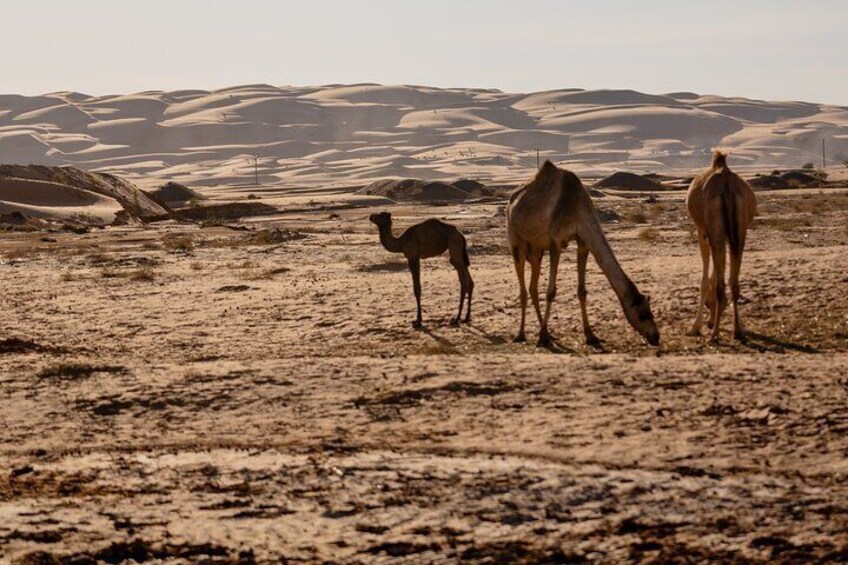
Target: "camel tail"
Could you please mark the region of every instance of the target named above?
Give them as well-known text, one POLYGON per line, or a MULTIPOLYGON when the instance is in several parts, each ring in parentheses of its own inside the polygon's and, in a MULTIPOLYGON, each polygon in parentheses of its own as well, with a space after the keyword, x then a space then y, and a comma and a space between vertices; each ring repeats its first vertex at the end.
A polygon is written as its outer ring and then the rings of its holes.
POLYGON ((734 256, 739 256, 741 245, 739 234, 739 226, 735 195, 731 183, 731 179, 729 175, 725 174, 723 190, 721 192, 721 207, 724 226, 728 242, 731 252, 734 256))
POLYGON ((470 260, 467 247, 467 242, 463 235, 462 244, 463 242, 462 250, 464 263, 466 267, 470 266, 470 260))

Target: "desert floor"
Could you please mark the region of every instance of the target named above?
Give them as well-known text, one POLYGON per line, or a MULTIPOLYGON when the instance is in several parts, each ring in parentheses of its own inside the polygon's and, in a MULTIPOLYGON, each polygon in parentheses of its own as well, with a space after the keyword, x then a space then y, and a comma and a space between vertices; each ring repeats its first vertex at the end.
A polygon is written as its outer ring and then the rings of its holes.
POLYGON ((518 321, 517 283, 506 245, 502 203, 392 207, 397 229, 431 215, 457 223, 468 236, 476 289, 471 326, 450 327, 459 296, 456 275, 444 257, 423 262, 425 329, 412 329, 414 302, 406 263, 381 248, 367 208, 331 209, 299 204, 280 216, 207 227, 172 223, 110 228, 86 234, 0 233, 0 546, 0 562, 77 563, 159 560, 168 563, 383 562, 675 561, 779 561, 848 560, 848 191, 760 192, 761 215, 749 237, 742 274, 743 316, 752 339, 747 347, 731 341, 729 313, 719 346, 685 334, 694 316, 700 264, 681 193, 663 194, 658 203, 604 197, 597 205, 622 217, 603 225, 626 271, 651 299, 663 337, 660 350, 644 345, 623 319, 617 300, 594 262, 589 263, 589 311, 604 350, 582 344, 573 252, 562 263, 552 326, 559 343, 553 350, 535 348, 535 316, 530 315, 531 344, 512 344, 518 321), (286 228, 305 237, 283 241, 268 227, 286 228))

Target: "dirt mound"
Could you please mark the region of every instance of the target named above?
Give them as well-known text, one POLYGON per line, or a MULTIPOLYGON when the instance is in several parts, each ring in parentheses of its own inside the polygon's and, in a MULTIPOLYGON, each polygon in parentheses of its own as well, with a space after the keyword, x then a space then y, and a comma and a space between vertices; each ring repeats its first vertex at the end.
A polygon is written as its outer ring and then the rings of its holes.
POLYGON ((91 172, 68 166, 56 167, 37 165, 0 165, 0 179, 16 179, 40 181, 64 185, 93 192, 114 199, 130 214, 141 219, 166 216, 171 212, 167 207, 155 201, 133 184, 112 174, 91 172))
POLYGON ((795 187, 812 188, 826 186, 826 181, 811 173, 799 171, 787 171, 780 174, 779 177, 788 183, 789 187, 795 187))
POLYGON ((755 189, 785 189, 791 187, 790 183, 785 179, 777 175, 769 175, 767 176, 761 176, 753 178, 749 182, 750 186, 755 189))
POLYGON ((164 202, 169 205, 183 205, 189 202, 198 201, 207 198, 194 190, 183 184, 171 181, 157 189, 148 193, 148 195, 159 201, 164 202))
POLYGON ((444 201, 463 201, 476 198, 480 195, 463 190, 452 184, 436 181, 428 181, 417 179, 390 179, 377 181, 359 190, 356 194, 380 196, 397 201, 409 201, 430 203, 444 201))
POLYGON ((596 188, 604 188, 624 190, 653 191, 664 190, 663 185, 656 181, 641 175, 633 173, 619 171, 599 181, 593 185, 596 188))
POLYGON ((233 220, 245 217, 275 214, 280 210, 270 205, 258 202, 235 202, 205 206, 200 206, 182 209, 174 212, 175 216, 181 219, 212 222, 219 221, 233 220))
POLYGON ((463 178, 451 183, 455 187, 463 191, 481 196, 491 196, 496 192, 491 188, 476 180, 463 178))

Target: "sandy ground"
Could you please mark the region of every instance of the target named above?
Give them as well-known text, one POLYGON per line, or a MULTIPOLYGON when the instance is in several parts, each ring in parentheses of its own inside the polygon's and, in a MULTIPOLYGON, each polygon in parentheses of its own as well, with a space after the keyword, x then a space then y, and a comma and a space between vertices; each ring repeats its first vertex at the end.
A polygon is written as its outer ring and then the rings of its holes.
POLYGON ((598 351, 582 344, 573 255, 562 263, 552 326, 559 345, 551 351, 510 342, 518 323, 517 284, 506 248, 502 204, 393 207, 398 229, 430 215, 456 222, 468 236, 476 293, 471 326, 449 327, 459 297, 456 276, 444 258, 423 263, 425 329, 411 328, 414 304, 406 265, 380 248, 366 207, 333 212, 315 207, 243 224, 241 229, 165 224, 104 229, 87 234, 2 234, 0 274, 0 563, 118 563, 127 559, 168 563, 402 562, 727 562, 836 561, 848 559, 848 195, 844 190, 760 193, 761 216, 750 235, 743 268, 743 314, 753 342, 747 347, 731 342, 728 318, 720 346, 684 335, 694 315, 700 265, 681 194, 665 194, 658 203, 608 198, 597 204, 621 215, 621 222, 603 224, 626 271, 651 296, 664 342, 659 350, 647 347, 627 325, 612 292, 594 262, 589 265, 589 312, 604 348, 598 351), (259 229, 282 227, 306 236, 280 242, 259 229))

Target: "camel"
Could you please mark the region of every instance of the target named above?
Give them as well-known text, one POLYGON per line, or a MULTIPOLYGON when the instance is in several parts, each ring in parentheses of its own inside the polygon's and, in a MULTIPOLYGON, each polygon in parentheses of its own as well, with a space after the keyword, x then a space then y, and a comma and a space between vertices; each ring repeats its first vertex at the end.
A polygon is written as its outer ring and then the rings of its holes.
POLYGON ((525 286, 525 263, 530 262, 531 272, 529 290, 540 325, 538 346, 548 347, 553 343, 548 327, 552 303, 556 295, 557 270, 561 253, 573 239, 577 242, 578 297, 580 302, 584 336, 588 345, 599 346, 601 342, 594 333, 587 318, 585 277, 588 254, 592 254, 607 277, 620 302, 629 324, 653 346, 659 345, 660 336, 651 311, 649 297, 642 294, 624 272, 607 242, 589 194, 575 174, 546 161, 531 181, 512 192, 507 209, 507 232, 520 287, 521 315, 520 329, 514 341, 524 343, 527 300, 527 290, 525 286), (542 259, 545 251, 550 253, 550 270, 544 317, 540 310, 538 287, 542 259))
POLYGON ((392 233, 392 218, 390 213, 382 212, 370 215, 369 220, 378 226, 381 243, 386 250, 393 253, 403 253, 407 259, 412 276, 414 293, 417 305, 417 317, 413 324, 414 328, 422 328, 420 260, 438 256, 449 250, 450 261, 458 273, 460 285, 460 301, 457 316, 451 320, 451 325, 460 325, 464 301, 467 296, 467 310, 464 322, 471 323, 471 306, 474 283, 469 270, 470 264, 465 236, 454 226, 436 219, 430 219, 410 227, 397 238, 392 233))
POLYGON ((687 195, 687 205, 690 216, 695 224, 703 266, 699 302, 695 321, 689 335, 700 336, 703 319, 703 312, 705 305, 710 313, 708 324, 712 331, 710 341, 716 343, 719 338, 719 323, 727 305, 724 276, 725 270, 725 244, 730 248, 730 268, 729 281, 734 314, 734 337, 741 342, 746 342, 738 307, 739 293, 739 276, 747 231, 757 213, 757 202, 753 191, 746 181, 730 170, 727 164, 727 153, 714 151, 711 167, 693 179, 687 195), (709 276, 709 266, 711 256, 713 261, 713 273, 709 276))

